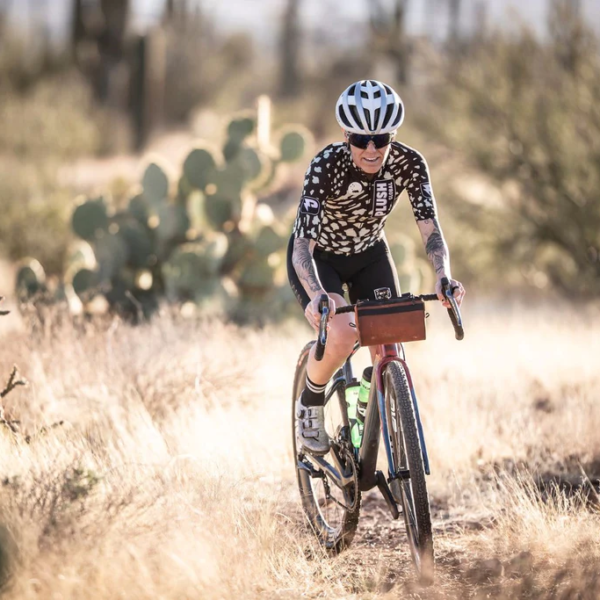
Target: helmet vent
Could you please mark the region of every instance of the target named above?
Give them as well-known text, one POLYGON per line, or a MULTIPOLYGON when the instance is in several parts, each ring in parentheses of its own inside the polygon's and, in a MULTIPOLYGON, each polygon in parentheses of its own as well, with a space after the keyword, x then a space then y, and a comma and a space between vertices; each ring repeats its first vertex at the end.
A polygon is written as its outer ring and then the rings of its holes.
POLYGON ((343 110, 343 107, 340 105, 338 108, 338 115, 339 119, 343 122, 346 127, 350 128, 353 126, 352 125, 347 118, 343 110))
POLYGON ((401 110, 399 110, 393 123, 392 126, 394 128, 398 127, 403 117, 403 111, 401 110))
MULTIPOLYGON (((386 111, 384 122, 387 123, 389 122, 392 116, 394 109, 394 105, 388 105, 386 111)), ((396 120, 401 116, 400 110, 396 120)))
POLYGON ((379 109, 376 109, 374 117, 374 122, 371 126, 371 129, 375 130, 375 124, 378 123, 379 123, 380 113, 381 115, 381 109, 377 108, 379 109))
POLYGON ((349 109, 352 117, 357 125, 360 126, 361 121, 359 113, 355 105, 349 105, 349 109))

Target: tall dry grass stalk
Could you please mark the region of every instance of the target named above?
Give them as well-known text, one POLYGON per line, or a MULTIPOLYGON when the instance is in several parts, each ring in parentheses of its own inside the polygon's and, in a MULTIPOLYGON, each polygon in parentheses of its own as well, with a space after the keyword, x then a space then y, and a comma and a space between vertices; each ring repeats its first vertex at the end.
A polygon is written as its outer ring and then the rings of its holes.
POLYGON ((7 582, 6 598, 82 598, 377 597, 411 592, 422 598, 463 597, 488 590, 531 597, 570 585, 572 572, 580 568, 582 585, 590 585, 591 565, 599 565, 600 545, 591 534, 599 521, 585 484, 573 496, 550 484, 540 487, 543 476, 569 476, 574 489, 581 481, 578 465, 589 472, 600 455, 597 435, 600 413, 594 402, 600 389, 598 322, 572 311, 500 312, 487 305, 468 313, 467 339, 458 345, 441 310, 434 308, 429 341, 407 349, 421 403, 433 473, 429 481, 434 509, 438 559, 438 585, 427 592, 414 588, 402 523, 391 523, 376 496, 367 496, 364 520, 355 546, 339 557, 326 557, 305 527, 299 508, 291 450, 291 381, 298 352, 311 333, 295 324, 255 331, 218 323, 185 321, 165 315, 135 329, 120 322, 77 328, 65 322, 32 335, 26 326, 4 333, 0 354, 0 373, 7 373, 15 361, 31 384, 7 397, 6 411, 20 418, 25 432, 39 432, 43 426, 65 419, 64 425, 35 436, 30 443, 0 436, 0 573, 7 582))

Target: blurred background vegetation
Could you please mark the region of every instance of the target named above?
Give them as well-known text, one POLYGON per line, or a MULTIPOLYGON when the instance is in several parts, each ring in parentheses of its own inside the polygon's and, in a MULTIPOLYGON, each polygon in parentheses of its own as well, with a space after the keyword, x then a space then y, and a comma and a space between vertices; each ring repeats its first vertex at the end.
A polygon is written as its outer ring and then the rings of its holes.
MULTIPOLYGON (((161 298, 203 306, 206 296, 237 301, 230 314, 253 313, 252 302, 266 303, 282 314, 293 300, 286 285, 282 257, 308 162, 315 150, 340 137, 332 109, 339 94, 352 80, 378 78, 394 86, 406 102, 407 118, 397 138, 419 149, 428 158, 442 222, 451 250, 454 275, 474 293, 565 294, 578 299, 596 298, 600 289, 600 66, 597 28, 600 16, 582 0, 539 0, 530 18, 509 12, 497 19, 500 2, 449 0, 354 0, 345 7, 327 1, 317 13, 311 0, 254 1, 252 11, 269 17, 249 19, 249 4, 228 2, 230 17, 221 16, 214 3, 200 0, 40 0, 23 3, 0 1, 0 256, 28 269, 21 278, 21 293, 31 294, 43 288, 58 298, 76 294, 85 307, 97 292, 135 307, 155 305, 161 298), (84 194, 101 224, 78 231, 73 218, 84 194), (282 146, 281 137, 292 129, 303 139, 289 151, 282 146), (205 156, 196 168, 190 152, 198 139, 205 156), (258 285, 244 276, 250 256, 258 285), (210 173, 192 185, 190 171, 210 173), (247 261, 228 262, 236 250, 247 261), (176 279, 186 272, 194 276, 184 284, 176 279), (230 26, 237 13, 246 26, 230 26), (244 134, 238 134, 246 119, 253 124, 244 134), (163 158, 146 158, 149 151, 158 151, 163 158), (215 214, 216 199, 228 198, 215 214), (223 180, 237 184, 224 191, 223 180), (416 10, 425 18, 415 25, 416 10), (86 269, 74 286, 73 276, 86 269), (246 250, 236 246, 243 236, 246 250)), ((392 214, 387 229, 406 287, 427 289, 433 285, 407 201, 392 214)))

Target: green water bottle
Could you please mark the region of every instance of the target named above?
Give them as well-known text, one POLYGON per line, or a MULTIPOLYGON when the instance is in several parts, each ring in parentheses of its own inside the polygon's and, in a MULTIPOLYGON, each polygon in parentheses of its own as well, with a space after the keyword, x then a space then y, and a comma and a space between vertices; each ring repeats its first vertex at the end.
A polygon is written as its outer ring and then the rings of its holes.
POLYGON ((347 407, 348 416, 350 428, 351 440, 354 447, 360 447, 361 437, 359 433, 357 421, 357 410, 359 398, 360 383, 355 380, 346 385, 345 396, 347 407))
POLYGON ((357 405, 356 416, 357 428, 358 430, 357 435, 360 440, 357 447, 360 447, 364 431, 364 424, 367 406, 369 398, 371 383, 373 368, 368 366, 363 372, 360 385, 357 405))

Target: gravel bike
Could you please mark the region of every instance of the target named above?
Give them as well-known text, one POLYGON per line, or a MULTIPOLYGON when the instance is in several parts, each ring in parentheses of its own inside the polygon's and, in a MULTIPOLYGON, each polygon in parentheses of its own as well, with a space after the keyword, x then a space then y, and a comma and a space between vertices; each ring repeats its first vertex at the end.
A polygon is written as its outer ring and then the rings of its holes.
MULTIPOLYGON (((425 476, 431 473, 414 385, 401 343, 378 344, 374 361, 371 387, 365 414, 362 442, 358 448, 351 442, 345 391, 347 386, 357 381, 354 376, 351 361, 361 344, 357 342, 352 353, 331 380, 325 395, 326 429, 332 440, 329 453, 323 457, 297 451, 295 435, 293 434, 297 479, 304 512, 311 527, 322 545, 329 551, 339 552, 351 543, 358 526, 362 492, 378 487, 394 520, 403 514, 412 560, 421 583, 430 584, 433 580, 434 555, 431 517, 425 476), (377 455, 382 439, 387 460, 387 477, 377 467, 377 455), (335 394, 338 402, 331 401, 335 394)), ((317 340, 307 344, 301 352, 296 368, 292 397, 293 407, 304 387, 309 351, 316 342, 316 360, 322 359, 327 339, 328 303, 324 295, 320 303, 321 320, 317 340)), ((458 341, 464 338, 462 318, 448 280, 443 279, 442 289, 451 306, 448 310, 458 341)), ((391 301, 361 302, 339 308, 334 313, 355 312, 362 304, 374 306, 375 319, 391 301)), ((436 294, 419 295, 404 294, 397 300, 412 306, 439 299, 436 294)), ((357 326, 360 331, 361 313, 357 312, 357 326)), ((426 316, 423 309, 423 329, 426 316)))

